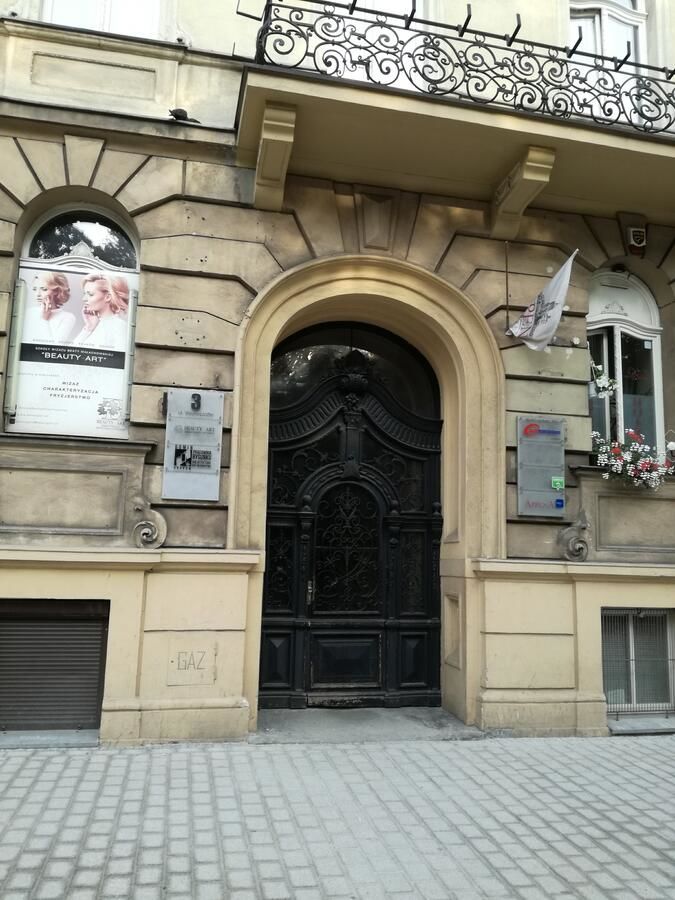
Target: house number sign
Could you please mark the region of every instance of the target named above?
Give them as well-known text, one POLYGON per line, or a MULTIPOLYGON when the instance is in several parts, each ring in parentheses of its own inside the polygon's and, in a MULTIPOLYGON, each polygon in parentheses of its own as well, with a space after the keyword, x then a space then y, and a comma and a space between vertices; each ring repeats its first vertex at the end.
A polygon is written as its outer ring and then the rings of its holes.
POLYGON ((223 420, 224 394, 220 391, 205 391, 189 389, 171 389, 167 395, 167 416, 162 499, 202 500, 219 501, 220 466, 223 420))
POLYGON ((561 518, 566 517, 565 476, 565 421, 561 419, 519 416, 517 420, 518 436, 517 440, 518 458, 518 515, 561 518))

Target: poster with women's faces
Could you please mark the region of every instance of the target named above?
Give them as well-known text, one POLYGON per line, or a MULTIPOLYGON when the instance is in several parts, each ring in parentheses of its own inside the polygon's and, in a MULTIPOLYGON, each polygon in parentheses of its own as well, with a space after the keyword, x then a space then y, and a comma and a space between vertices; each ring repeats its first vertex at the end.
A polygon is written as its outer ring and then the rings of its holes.
POLYGON ((138 274, 96 267, 96 261, 78 262, 72 264, 34 263, 21 266, 19 276, 22 287, 22 299, 13 346, 13 398, 15 410, 8 423, 8 430, 17 432, 119 438, 127 438, 128 395, 131 329, 138 288, 138 274))

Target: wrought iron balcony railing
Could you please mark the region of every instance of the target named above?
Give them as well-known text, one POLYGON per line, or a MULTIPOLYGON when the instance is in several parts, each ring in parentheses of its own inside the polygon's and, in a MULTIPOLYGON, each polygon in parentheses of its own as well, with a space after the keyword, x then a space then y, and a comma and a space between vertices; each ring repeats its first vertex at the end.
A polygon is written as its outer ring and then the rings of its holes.
POLYGON ((629 62, 630 46, 625 60, 585 53, 579 46, 564 48, 516 39, 519 28, 510 36, 478 32, 468 27, 470 12, 465 22, 453 27, 400 15, 361 11, 354 2, 323 3, 316 0, 268 0, 258 38, 258 63, 308 71, 333 78, 344 79, 471 104, 500 107, 512 111, 567 120, 586 120, 596 125, 617 127, 652 135, 675 133, 675 71, 629 62))

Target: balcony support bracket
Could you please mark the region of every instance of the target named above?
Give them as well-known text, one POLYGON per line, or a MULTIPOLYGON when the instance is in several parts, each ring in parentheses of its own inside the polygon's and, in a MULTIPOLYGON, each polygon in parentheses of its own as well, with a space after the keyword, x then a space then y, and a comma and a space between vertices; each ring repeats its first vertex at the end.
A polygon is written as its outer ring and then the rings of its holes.
POLYGON ((274 211, 282 210, 286 178, 295 135, 296 109, 291 107, 267 103, 265 109, 261 129, 256 168, 254 204, 256 208, 274 211))
POLYGON ((491 236, 498 239, 507 240, 516 238, 519 230, 523 214, 526 209, 549 182, 555 161, 555 153, 552 149, 530 146, 524 155, 497 187, 491 204, 491 236))

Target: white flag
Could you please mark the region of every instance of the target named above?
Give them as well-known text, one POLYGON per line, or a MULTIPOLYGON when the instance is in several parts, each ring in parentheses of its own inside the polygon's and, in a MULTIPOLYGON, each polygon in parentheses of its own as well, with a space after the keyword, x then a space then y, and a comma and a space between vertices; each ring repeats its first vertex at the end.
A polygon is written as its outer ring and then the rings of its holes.
POLYGON ((520 337, 525 345, 534 350, 544 350, 556 332, 567 296, 573 262, 578 250, 574 252, 522 315, 505 333, 514 337, 520 337))

